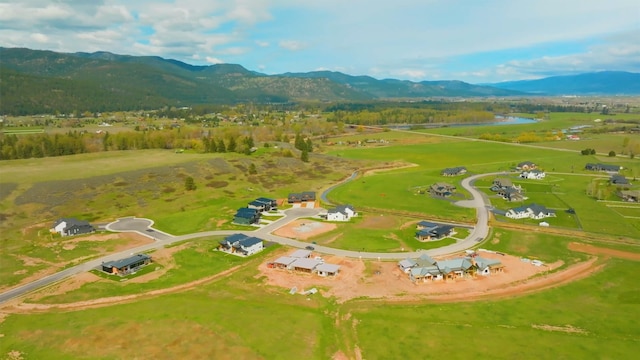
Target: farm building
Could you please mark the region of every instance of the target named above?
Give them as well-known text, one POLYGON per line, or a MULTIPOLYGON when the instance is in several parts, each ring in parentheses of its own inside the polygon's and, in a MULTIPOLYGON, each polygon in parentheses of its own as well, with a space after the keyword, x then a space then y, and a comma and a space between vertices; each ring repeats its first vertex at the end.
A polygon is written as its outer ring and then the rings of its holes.
POLYGON ((139 254, 123 259, 102 263, 102 270, 104 272, 121 276, 125 276, 135 272, 139 269, 151 263, 152 259, 150 255, 144 254, 139 254))
POLYGON ((226 237, 219 242, 218 250, 233 254, 244 256, 249 256, 261 251, 264 249, 263 241, 261 239, 254 237, 250 237, 246 235, 242 234, 234 234, 226 237))
POLYGON ((55 222, 52 228, 51 227, 51 232, 58 233, 62 236, 71 236, 75 235, 86 234, 95 232, 95 228, 88 222, 83 220, 79 220, 74 218, 61 218, 55 222))
POLYGON ((631 185, 629 181, 625 177, 625 176, 617 174, 612 174, 609 181, 612 185, 622 186, 626 186, 631 185))
POLYGON ((467 171, 466 167, 460 166, 459 167, 447 168, 446 168, 441 171, 441 175, 444 176, 456 176, 465 174, 467 171))

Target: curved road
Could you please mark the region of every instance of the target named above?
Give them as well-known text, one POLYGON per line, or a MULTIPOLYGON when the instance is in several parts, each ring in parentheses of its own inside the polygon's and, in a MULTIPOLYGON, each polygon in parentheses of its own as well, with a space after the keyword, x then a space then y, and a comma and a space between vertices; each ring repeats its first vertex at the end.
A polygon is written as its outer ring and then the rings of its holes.
MULTIPOLYGON (((296 219, 315 216, 320 213, 321 209, 297 208, 292 208, 284 211, 283 217, 254 231, 222 230, 201 232, 178 236, 172 235, 153 228, 153 221, 148 219, 129 217, 119 219, 107 225, 105 229, 115 232, 134 232, 153 239, 153 243, 148 244, 109 255, 68 268, 59 272, 9 290, 0 294, 0 304, 40 288, 62 280, 73 275, 93 269, 100 266, 104 262, 120 259, 136 253, 157 249, 176 242, 209 236, 226 235, 241 233, 284 245, 300 248, 307 247, 309 243, 283 237, 271 234, 277 229, 296 219)), ((487 197, 472 186, 472 182, 479 178, 504 173, 498 172, 471 176, 462 180, 462 186, 472 194, 472 200, 459 201, 455 205, 476 209, 477 221, 470 234, 463 240, 451 245, 439 248, 414 252, 386 253, 363 252, 338 249, 314 244, 315 252, 346 257, 373 259, 398 260, 410 257, 417 257, 425 253, 431 256, 439 256, 461 251, 472 247, 488 236, 488 213, 491 205, 487 197)), ((351 177, 341 183, 354 179, 358 172, 354 172, 351 177)), ((325 191, 324 195, 338 185, 334 185, 325 191)))

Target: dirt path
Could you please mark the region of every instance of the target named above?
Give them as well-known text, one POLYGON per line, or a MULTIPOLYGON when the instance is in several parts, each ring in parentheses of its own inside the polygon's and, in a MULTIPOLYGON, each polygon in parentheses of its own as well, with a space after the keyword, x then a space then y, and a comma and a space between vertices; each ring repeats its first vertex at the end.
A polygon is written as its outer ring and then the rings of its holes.
POLYGON ((154 290, 144 293, 103 298, 72 303, 60 304, 37 304, 21 302, 22 303, 10 303, 5 305, 3 311, 13 313, 27 313, 46 312, 52 310, 63 310, 74 311, 108 306, 126 303, 146 298, 189 290, 201 285, 226 276, 243 267, 239 265, 217 274, 188 283, 175 286, 169 288, 154 290))
POLYGON ((588 244, 572 242, 568 247, 570 250, 575 251, 586 253, 594 255, 601 255, 608 256, 625 259, 629 260, 640 261, 640 253, 635 253, 612 249, 593 246, 588 244))

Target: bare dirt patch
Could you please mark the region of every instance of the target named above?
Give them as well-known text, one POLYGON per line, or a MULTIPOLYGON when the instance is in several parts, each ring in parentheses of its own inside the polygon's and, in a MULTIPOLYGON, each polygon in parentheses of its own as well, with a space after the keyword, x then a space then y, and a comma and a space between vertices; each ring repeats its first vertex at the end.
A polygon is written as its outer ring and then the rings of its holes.
POLYGON ((422 283, 412 283, 406 274, 399 269, 396 262, 368 261, 329 256, 323 257, 326 262, 341 265, 340 272, 336 277, 323 278, 316 275, 298 273, 292 271, 268 268, 265 263, 259 266, 260 276, 264 276, 267 284, 289 289, 296 287, 299 292, 315 287, 320 288, 323 296, 335 296, 340 303, 355 298, 387 299, 393 301, 409 301, 423 299, 439 301, 468 301, 486 297, 495 297, 514 296, 524 292, 545 288, 579 277, 587 270, 594 270, 593 261, 585 262, 556 273, 544 275, 548 272, 561 266, 562 262, 539 267, 524 262, 518 257, 506 255, 488 254, 483 253, 482 257, 499 259, 505 266, 505 272, 485 277, 480 277, 422 283))
POLYGON ((543 324, 531 324, 532 328, 538 329, 546 331, 561 332, 570 333, 589 334, 586 330, 572 326, 572 325, 559 326, 555 326, 543 324))
POLYGON ((298 219, 275 231, 274 234, 276 235, 294 239, 298 239, 305 240, 323 233, 333 230, 337 228, 336 224, 322 222, 304 219, 298 219))
POLYGON ((612 249, 607 248, 597 247, 592 245, 581 243, 571 242, 568 247, 570 250, 575 251, 586 253, 593 255, 602 255, 631 260, 640 261, 640 253, 635 253, 612 249))

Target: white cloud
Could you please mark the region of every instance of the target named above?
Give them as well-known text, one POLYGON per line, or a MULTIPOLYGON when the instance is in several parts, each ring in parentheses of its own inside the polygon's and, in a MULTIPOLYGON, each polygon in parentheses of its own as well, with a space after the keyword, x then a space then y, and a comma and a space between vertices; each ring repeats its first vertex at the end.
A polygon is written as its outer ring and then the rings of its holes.
POLYGON ((257 40, 254 42, 260 47, 267 47, 271 44, 267 41, 263 41, 257 40))
POLYGON ((282 48, 293 51, 303 50, 306 46, 306 44, 300 41, 290 40, 281 40, 278 45, 282 48))
POLYGON ((207 56, 206 58, 206 62, 212 64, 221 64, 225 62, 217 58, 207 56))
POLYGON ((46 35, 39 33, 35 33, 30 35, 30 37, 35 41, 39 43, 46 43, 50 40, 49 39, 46 35))

